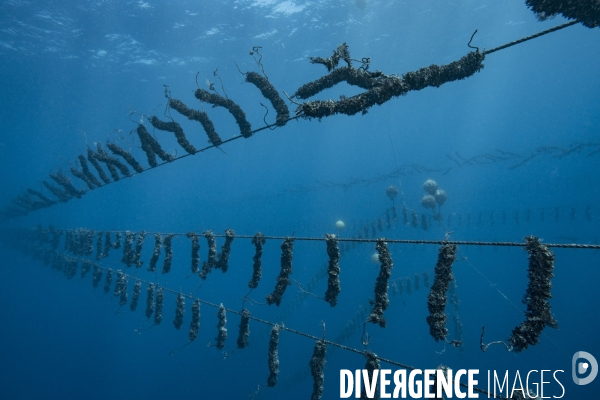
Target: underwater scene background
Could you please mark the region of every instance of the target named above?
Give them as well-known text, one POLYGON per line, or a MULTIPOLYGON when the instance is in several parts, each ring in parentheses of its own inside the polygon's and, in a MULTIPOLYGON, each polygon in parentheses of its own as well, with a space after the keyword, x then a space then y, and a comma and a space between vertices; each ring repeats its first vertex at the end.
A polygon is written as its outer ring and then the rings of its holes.
MULTIPOLYGON (((178 351, 187 342, 193 302, 187 298, 182 329, 174 329, 176 294, 165 293, 162 324, 154 326, 145 317, 146 284, 134 313, 113 294, 115 282, 108 293, 92 286, 91 275, 69 279, 15 245, 14 229, 46 228, 175 233, 235 230, 237 235, 320 237, 332 232, 344 238, 443 240, 449 231, 451 240, 523 242, 524 236, 535 235, 545 243, 600 243, 600 137, 599 31, 578 24, 487 56, 484 69, 463 80, 408 93, 360 114, 297 120, 124 179, 74 199, 17 218, 4 214, 2 225, 0 300, 3 309, 0 327, 0 399, 243 398, 310 398, 313 384, 309 365, 315 341, 283 330, 279 338, 280 371, 276 387, 267 388, 270 325, 250 320, 249 347, 236 350, 239 316, 229 312, 225 348, 216 350, 217 309, 202 304, 198 338, 178 351), (425 180, 433 178, 449 197, 440 209, 441 221, 420 204, 425 180), (400 191, 394 198, 385 194, 391 184, 400 191), (404 205, 410 216, 405 224, 404 205)), ((6 0, 0 4, 0 122, 1 208, 30 188, 41 192, 49 174, 77 167, 77 156, 108 140, 130 150, 138 162, 148 165, 135 131, 141 114, 165 119, 165 84, 173 97, 209 115, 223 141, 238 135, 240 130, 227 110, 199 103, 193 93, 199 87, 209 91, 208 81, 242 107, 254 130, 276 120, 273 108, 238 70, 263 73, 251 49, 258 46, 264 71, 293 114, 297 106, 283 96, 328 73, 323 66, 310 64, 308 57, 328 57, 345 41, 353 59, 370 58, 369 70, 399 75, 425 67, 452 63, 473 50, 466 46, 476 29, 471 45, 488 49, 567 22, 562 17, 540 22, 523 1, 358 1, 245 0, 210 2, 188 1, 42 1, 6 0)), ((455 300, 447 305, 449 340, 462 334, 463 346, 456 348, 429 336, 426 273, 432 283, 439 244, 388 244, 393 263, 385 328, 367 323, 368 350, 388 359, 420 368, 481 369, 480 387, 486 389, 485 371, 565 370, 560 377, 568 398, 593 399, 599 383, 576 387, 571 378, 571 356, 581 349, 599 357, 598 285, 600 252, 588 249, 551 249, 556 257, 550 304, 560 329, 545 328, 538 344, 516 354, 494 345, 484 353, 478 346, 483 325, 487 341, 506 340, 524 318, 523 296, 528 284, 528 255, 521 247, 459 246, 453 268, 455 300)), ((122 250, 113 250, 97 264, 239 311, 247 307, 253 316, 322 338, 324 321, 327 339, 362 351, 361 332, 381 265, 372 261, 376 243, 340 243, 341 292, 334 308, 321 299, 327 288, 327 250, 324 241, 294 241, 292 280, 279 306, 264 304, 280 273, 281 240, 266 240, 262 257, 263 276, 245 303, 256 248, 247 238, 233 240, 227 273, 215 270, 204 281, 190 272, 190 239, 175 236, 171 272, 162 275, 163 250, 157 274, 146 271, 153 252, 154 234, 146 235, 139 269, 121 263, 122 250)), ((364 369, 364 356, 328 346, 323 399, 339 398, 339 369, 364 369)), ((209 145, 198 123, 171 112, 196 149, 209 145)), ((143 124, 169 154, 184 155, 172 133, 156 130, 143 118, 143 124)), ((335 100, 364 91, 343 82, 314 97, 335 100)), ((200 236, 200 261, 206 261, 208 246, 200 236)), ((561 394, 554 380, 548 393, 561 394)), ((130 300, 135 279, 128 279, 130 300)), ((84 190, 84 182, 72 179, 74 185, 84 190)))

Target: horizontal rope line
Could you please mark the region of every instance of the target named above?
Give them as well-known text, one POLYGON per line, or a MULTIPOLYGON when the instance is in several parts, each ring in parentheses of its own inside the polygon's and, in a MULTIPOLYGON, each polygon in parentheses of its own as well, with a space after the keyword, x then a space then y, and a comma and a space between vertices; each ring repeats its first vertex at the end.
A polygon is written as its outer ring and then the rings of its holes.
MULTIPOLYGON (((294 334, 298 335, 317 341, 323 341, 328 345, 336 347, 359 354, 364 356, 368 351, 363 351, 331 341, 303 332, 250 315, 249 319, 274 327, 275 326, 279 326, 280 330, 284 330, 294 334)), ((123 274, 124 277, 139 281, 148 285, 152 284, 157 288, 176 295, 180 295, 191 300, 197 300, 201 303, 216 308, 220 308, 220 305, 195 297, 189 294, 183 293, 134 276, 124 273, 123 274)), ((416 370, 418 368, 398 362, 382 357, 376 355, 377 360, 409 370, 416 370)), ((509 400, 501 396, 495 396, 481 388, 473 387, 474 390, 480 393, 491 395, 490 396, 505 400, 509 400)), ((243 312, 224 307, 223 308, 228 312, 241 316, 243 312)), ((94 263, 100 268, 106 271, 106 270, 110 269, 94 263)), ((469 386, 461 382, 459 382, 462 387, 468 388, 469 386)))
MULTIPOLYGON (((472 241, 433 240, 418 240, 392 239, 380 238, 389 244, 420 244, 435 245, 450 244, 470 246, 489 246, 512 247, 525 247, 527 243, 517 242, 472 241)), ((591 249, 600 250, 600 244, 549 243, 543 246, 554 248, 579 249, 591 249)), ((376 243, 379 239, 369 239, 339 238, 336 239, 341 242, 376 243)), ((291 237, 298 241, 325 241, 327 238, 315 237, 291 237)), ((180 236, 186 236, 188 233, 172 232, 174 233, 162 232, 151 232, 145 231, 146 234, 154 234, 180 236)), ((262 238, 269 240, 285 240, 291 236, 262 236, 262 238)), ((235 235, 234 238, 243 239, 254 239, 254 235, 235 235)), ((107 231, 97 230, 96 232, 124 233, 126 231, 115 231, 111 230, 107 231)), ((226 237, 226 235, 213 233, 215 237, 226 237)), ((65 232, 69 230, 55 230, 58 232, 65 232)), ((203 233, 193 232, 202 237, 203 233)), ((51 231, 45 230, 48 234, 51 231)), ((69 231, 76 231, 74 229, 69 231)))

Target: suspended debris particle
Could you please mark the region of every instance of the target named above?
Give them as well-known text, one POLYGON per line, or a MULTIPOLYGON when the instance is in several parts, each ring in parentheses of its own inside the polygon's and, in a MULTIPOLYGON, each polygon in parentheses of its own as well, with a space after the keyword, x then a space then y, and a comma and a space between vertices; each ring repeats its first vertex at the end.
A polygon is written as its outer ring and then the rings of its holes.
POLYGON ((55 174, 50 174, 49 176, 64 189, 66 194, 70 197, 75 197, 80 198, 86 192, 77 190, 71 183, 70 179, 61 171, 59 171, 55 174))
POLYGON ((116 155, 121 156, 135 171, 139 173, 143 172, 143 168, 135 159, 129 152, 114 143, 108 143, 107 146, 112 153, 116 155))
POLYGON ((140 268, 143 264, 143 261, 141 261, 141 256, 143 244, 146 233, 146 232, 142 230, 137 238, 136 243, 135 252, 132 260, 132 264, 135 264, 136 268, 140 268))
POLYGON ((170 272, 172 264, 173 253, 172 248, 172 240, 174 236, 173 234, 167 234, 164 240, 165 258, 164 260, 162 273, 164 274, 170 272))
POLYGON ((239 327, 239 334, 237 340, 237 347, 242 349, 249 345, 248 339, 250 334, 249 323, 251 314, 249 310, 243 309, 241 313, 241 321, 239 327))
POLYGON ((135 237, 136 233, 129 231, 125 231, 125 240, 123 248, 123 256, 121 262, 125 263, 127 267, 131 267, 134 263, 135 254, 133 248, 133 244, 135 237))
POLYGON ((181 114, 185 116, 190 120, 194 120, 200 122, 204 129, 208 137, 210 142, 215 146, 219 146, 222 144, 222 140, 214 129, 214 125, 205 112, 196 110, 190 109, 183 103, 179 100, 173 99, 169 99, 169 106, 174 109, 181 114))
POLYGON ((380 363, 377 357, 377 355, 367 350, 364 354, 367 360, 366 362, 365 369, 367 370, 369 382, 376 384, 371 384, 370 391, 368 391, 365 385, 364 390, 361 394, 361 399, 379 399, 380 397, 379 385, 378 381, 373 379, 374 372, 375 370, 380 371, 380 363))
POLYGON ((185 299, 182 293, 179 293, 179 294, 176 299, 176 303, 175 318, 173 322, 173 326, 174 325, 176 329, 180 329, 183 323, 183 319, 185 312, 185 299))
POLYGON ((378 239, 376 246, 381 264, 380 271, 376 281, 374 292, 375 294, 375 298, 372 311, 367 320, 367 322, 376 323, 382 327, 386 327, 386 320, 382 317, 389 304, 388 293, 388 281, 391 275, 391 271, 393 267, 393 263, 388 250, 387 245, 384 239, 378 239))
POLYGON ((81 272, 81 278, 85 278, 87 274, 91 269, 93 264, 91 260, 85 259, 83 261, 82 259, 81 272))
MULTIPOLYGON (((159 288, 156 292, 156 300, 155 311, 154 322, 157 326, 158 325, 162 322, 162 312, 164 301, 164 295, 163 288, 159 288)), ((146 311, 148 314, 148 309, 146 311)))
POLYGON ((199 263, 200 259, 199 252, 200 251, 199 236, 194 232, 189 232, 185 235, 192 240, 191 263, 191 270, 193 274, 197 274, 199 270, 199 263))
POLYGON ((105 293, 108 293, 110 290, 110 286, 112 282, 112 269, 109 268, 106 273, 105 283, 103 288, 105 293))
POLYGON ((268 387, 274 387, 276 384, 278 379, 279 369, 278 347, 279 343, 280 325, 274 325, 271 331, 269 343, 268 358, 268 363, 270 374, 268 378, 268 387))
POLYGON ((207 239, 208 245, 208 254, 207 261, 203 262, 203 267, 201 272, 200 277, 205 280, 208 274, 216 263, 217 252, 216 251, 216 242, 212 231, 204 231, 203 236, 207 239))
POLYGON ((217 326, 218 328, 218 335, 215 339, 217 342, 216 346, 219 350, 223 348, 225 344, 227 337, 227 330, 226 325, 227 321, 226 316, 226 311, 222 303, 221 303, 219 307, 218 314, 218 319, 219 321, 217 326))
POLYGON ((116 272, 117 274, 117 278, 114 291, 114 295, 116 296, 120 296, 120 304, 121 306, 127 303, 127 281, 125 275, 121 270, 117 270, 116 272))
POLYGON ((197 298, 192 305, 192 320, 190 324, 190 328, 188 337, 190 342, 196 340, 200 327, 200 311, 201 303, 197 298))
POLYGON ((437 341, 442 340, 446 340, 448 333, 446 326, 447 316, 445 313, 447 298, 447 293, 450 282, 453 278, 452 271, 452 265, 456 256, 456 245, 445 243, 441 245, 438 254, 438 260, 435 267, 435 271, 434 281, 428 296, 428 305, 429 315, 426 319, 429 326, 431 336, 437 341))
POLYGON ((103 272, 102 268, 97 265, 94 265, 93 279, 92 283, 94 288, 97 288, 102 279, 103 272))
POLYGON ((284 293, 287 288, 287 286, 291 284, 289 277, 292 272, 293 249, 294 239, 287 236, 281 246, 282 253, 281 260, 281 268, 279 276, 277 278, 277 283, 273 292, 266 297, 267 303, 270 305, 275 304, 279 307, 284 293))
POLYGON ((215 268, 221 269, 223 273, 227 272, 228 268, 228 261, 230 256, 231 248, 231 244, 235 237, 235 232, 228 228, 225 232, 225 242, 222 247, 218 260, 215 265, 215 268))
POLYGON ((521 324, 513 330, 509 342, 516 352, 527 349, 529 345, 536 345, 539 341, 539 337, 546 325, 556 329, 558 328, 558 324, 551 312, 551 307, 548 300, 553 297, 550 292, 552 285, 551 280, 554 276, 553 272, 555 256, 545 245, 541 244, 539 238, 532 236, 525 237, 526 245, 526 249, 529 255, 529 268, 528 270, 529 280, 525 296, 523 301, 527 305, 526 318, 521 324))
POLYGON ((134 288, 133 291, 132 300, 130 304, 130 307, 131 311, 135 311, 137 307, 141 290, 141 282, 138 278, 134 284, 134 288))
POLYGON ((266 240, 262 234, 259 232, 254 235, 252 240, 252 244, 255 245, 255 254, 253 258, 253 274, 251 279, 247 285, 252 289, 256 288, 258 285, 262 275, 262 263, 261 259, 263 250, 263 246, 266 242, 266 240))
POLYGON ((174 160, 174 157, 163 150, 158 142, 151 136, 143 125, 139 124, 136 130, 142 146, 142 150, 146 153, 147 157, 148 163, 151 167, 155 167, 158 165, 156 159, 157 154, 163 161, 170 162, 174 160))
POLYGON ((153 272, 157 271, 156 270, 156 265, 159 258, 162 245, 162 236, 160 233, 156 233, 155 236, 155 242, 154 246, 153 251, 149 265, 148 271, 153 272))
POLYGON ((430 286, 429 275, 427 271, 423 272, 423 282, 425 287, 429 288, 430 286))
POLYGON ((274 87, 265 77, 255 72, 247 72, 245 80, 249 83, 253 84, 260 90, 262 95, 270 101, 277 114, 276 123, 279 126, 284 126, 289 119, 289 111, 287 106, 274 87))
POLYGON ((337 298, 341 290, 339 278, 340 270, 339 261, 340 257, 340 253, 338 249, 338 237, 334 234, 326 234, 327 253, 329 258, 328 270, 328 287, 325 296, 325 300, 329 303, 331 307, 335 307, 337 303, 337 298))
POLYGON ((147 302, 146 307, 145 314, 148 319, 151 317, 154 312, 154 304, 155 286, 154 284, 150 284, 147 288, 147 302))
POLYGON ((195 154, 197 151, 195 147, 188 141, 182 128, 178 123, 173 121, 167 122, 162 121, 155 116, 152 116, 149 120, 152 125, 157 129, 174 133, 177 141, 182 148, 189 154, 195 154))
POLYGON ((324 373, 326 350, 326 344, 324 340, 317 340, 314 347, 313 354, 310 361, 311 374, 313 378, 313 392, 312 390, 311 400, 321 400, 324 388, 324 373))
POLYGON ((215 93, 212 93, 203 89, 197 89, 195 92, 195 97, 199 100, 211 104, 225 108, 231 113, 240 129, 240 133, 244 138, 248 138, 252 136, 251 124, 247 121, 246 116, 242 109, 234 102, 215 93))

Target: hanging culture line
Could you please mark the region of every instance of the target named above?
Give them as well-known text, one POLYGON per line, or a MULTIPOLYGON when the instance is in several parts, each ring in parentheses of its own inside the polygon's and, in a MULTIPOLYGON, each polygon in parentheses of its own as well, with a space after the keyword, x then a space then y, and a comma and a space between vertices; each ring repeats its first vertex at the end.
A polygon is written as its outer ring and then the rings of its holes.
MULTIPOLYGON (((276 385, 279 371, 278 348, 280 331, 285 331, 314 340, 316 344, 313 355, 309 364, 314 378, 314 393, 322 393, 325 375, 323 370, 327 346, 331 346, 366 356, 372 363, 380 361, 409 370, 413 370, 418 368, 379 356, 367 350, 360 350, 326 339, 324 334, 322 338, 260 318, 251 315, 247 309, 239 311, 225 307, 222 303, 218 304, 149 281, 117 270, 117 279, 113 293, 115 297, 119 297, 119 307, 126 305, 128 300, 127 289, 129 280, 134 280, 134 290, 130 310, 135 311, 140 293, 142 284, 147 284, 147 304, 145 315, 149 321, 154 313, 154 325, 161 325, 163 318, 162 311, 164 306, 165 292, 176 294, 174 327, 179 330, 183 324, 183 320, 185 313, 185 299, 193 300, 192 311, 192 319, 188 333, 189 344, 197 338, 200 327, 200 303, 218 309, 217 315, 218 319, 216 343, 214 347, 218 349, 223 349, 227 338, 227 313, 238 314, 241 318, 237 348, 241 349, 247 346, 250 333, 249 326, 249 321, 255 321, 272 327, 268 350, 268 359, 269 375, 267 379, 268 386, 272 387, 276 385)), ((53 269, 60 270, 70 279, 74 278, 79 258, 60 254, 55 251, 53 260, 49 261, 53 269)), ((103 289, 104 293, 109 293, 113 278, 113 270, 95 263, 90 260, 82 259, 82 265, 93 266, 93 286, 97 287, 102 278, 103 272, 106 272, 105 284, 103 289)), ((493 395, 482 389, 473 387, 479 393, 493 395)), ((39 237, 28 237, 33 241, 39 240, 39 237)), ((37 252, 33 251, 33 258, 37 260, 37 252)), ((509 400, 496 394, 495 398, 509 400)), ((140 329, 135 331, 139 333, 150 328, 140 329)), ((467 388, 469 385, 458 382, 461 386, 467 388)), ((50 243, 53 247, 57 242, 53 240, 50 243)), ((83 268, 81 278, 85 277, 83 268)))
MULTIPOLYGON (((86 189, 76 189, 68 177, 61 171, 49 175, 60 187, 55 186, 45 181, 41 182, 58 200, 52 200, 39 191, 28 188, 25 193, 12 200, 13 206, 7 206, 2 213, 4 218, 18 217, 75 198, 80 198, 87 192, 166 164, 240 138, 248 138, 259 131, 284 126, 288 121, 300 118, 321 118, 339 113, 353 115, 359 112, 366 113, 371 106, 383 104, 392 98, 405 95, 410 91, 421 90, 427 87, 439 87, 445 83, 465 79, 482 69, 485 55, 572 25, 577 21, 555 27, 524 39, 487 51, 472 51, 458 61, 442 66, 433 65, 400 76, 368 71, 370 59, 363 58, 361 67, 357 69, 353 67, 348 47, 345 43, 339 46, 330 58, 310 57, 311 63, 324 64, 330 74, 301 86, 289 100, 298 105, 296 116, 290 118, 287 107, 269 80, 254 72, 243 73, 247 81, 257 87, 263 96, 269 100, 277 112, 276 123, 253 130, 243 111, 235 102, 218 94, 211 82, 209 91, 200 88, 195 91, 195 97, 202 102, 226 108, 233 116, 240 129, 240 135, 223 141, 215 130, 214 125, 205 112, 191 109, 179 100, 172 98, 169 90, 165 87, 165 95, 168 100, 166 115, 171 121, 162 121, 155 116, 146 117, 155 129, 172 132, 180 145, 187 153, 176 158, 163 150, 158 142, 142 124, 144 115, 136 130, 150 167, 143 168, 131 153, 114 143, 106 143, 109 150, 116 156, 121 156, 134 170, 133 174, 123 162, 107 154, 99 142, 95 152, 88 147, 86 160, 81 154, 77 157, 82 170, 71 167, 71 174, 85 183, 86 189), (211 145, 197 150, 186 138, 182 128, 169 114, 171 108, 189 119, 199 122, 205 131, 211 145), (298 103, 292 98, 306 99, 343 81, 367 90, 361 94, 336 100, 316 100, 298 103), (88 160, 97 172, 104 185, 90 172, 87 162, 88 160), (100 163, 104 163, 111 174, 112 180, 107 176, 100 163), (340 60, 344 60, 348 66, 336 68, 340 60), (164 161, 159 164, 156 159, 157 155, 164 161)), ((261 62, 256 60, 263 71, 261 62)))
MULTIPOLYGON (((529 300, 526 323, 512 333, 510 350, 520 351, 538 342, 537 338, 546 325, 553 327, 557 326, 550 312, 550 306, 545 299, 551 298, 550 291, 554 257, 553 253, 534 236, 525 237, 525 246, 530 256, 529 284, 526 296, 529 300)), ((28 251, 46 264, 56 264, 58 269, 63 269, 68 277, 72 278, 76 273, 78 258, 59 254, 57 250, 60 243, 60 238, 65 231, 64 250, 78 256, 91 256, 94 250, 93 241, 97 239, 96 250, 102 251, 102 237, 112 245, 106 233, 83 229, 62 231, 51 226, 46 231, 40 226, 34 230, 15 230, 10 237, 21 246, 35 246, 28 251)), ((435 275, 428 299, 428 307, 430 314, 427 318, 431 335, 437 341, 442 340, 457 347, 462 345, 461 340, 447 340, 446 294, 453 279, 452 266, 456 257, 457 244, 446 239, 441 244, 435 269, 435 275)), ((371 314, 364 322, 363 335, 368 322, 386 327, 384 313, 389 304, 388 291, 393 264, 386 239, 382 238, 376 240, 377 259, 380 264, 380 271, 375 283, 371 314)), ((217 255, 215 235, 210 231, 203 232, 209 244, 207 261, 203 263, 202 273, 198 270, 195 252, 200 250, 194 235, 185 235, 192 239, 192 271, 205 281, 212 268, 227 272, 232 243, 236 232, 228 229, 225 234, 225 241, 217 255)), ((281 246, 281 268, 274 291, 265 297, 267 304, 280 306, 284 294, 291 281, 294 242, 297 238, 285 237, 281 246)), ((340 273, 338 239, 335 235, 326 235, 325 239, 329 261, 327 273, 329 278, 324 300, 334 307, 337 303, 337 296, 341 290, 339 278, 340 273)), ((147 233, 142 231, 135 240, 136 233, 126 230, 122 261, 128 267, 135 266, 138 270, 143 264, 141 257, 143 241, 147 233), (134 239, 136 244, 133 250, 134 239)), ((261 244, 254 257, 253 277, 248 284, 252 291, 260 282, 255 277, 263 274, 255 269, 258 253, 262 254, 262 242, 267 237, 257 233, 252 238, 255 245, 261 244)), ((155 234, 155 245, 152 256, 149 271, 155 273, 157 255, 160 251, 162 234, 155 234)), ((170 242, 165 240, 166 255, 164 259, 163 274, 170 273, 173 254, 170 242)), ((117 284, 114 295, 122 294, 126 289, 121 270, 117 270, 117 284)), ((112 279, 112 270, 108 269, 104 292, 108 292, 112 279)), ((240 333, 239 342, 246 344, 249 333, 240 333)), ((224 342, 227 332, 223 331, 217 343, 224 342)), ((121 299, 122 304, 127 303, 126 292, 121 299)), ((107 254, 97 254, 96 259, 105 258, 107 254)), ((167 239, 172 238, 174 234, 165 234, 167 239)), ((87 264, 82 270, 88 270, 92 267, 87 264)), ((243 317, 250 318, 249 311, 243 317)), ((415 285, 419 285, 418 276, 415 285)), ((304 238, 314 240, 321 238, 304 238)))

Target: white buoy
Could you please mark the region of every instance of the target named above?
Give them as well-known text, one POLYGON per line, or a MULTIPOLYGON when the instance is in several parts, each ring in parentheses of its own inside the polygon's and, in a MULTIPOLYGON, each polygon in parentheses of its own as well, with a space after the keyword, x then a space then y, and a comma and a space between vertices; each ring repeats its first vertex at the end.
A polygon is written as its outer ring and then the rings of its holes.
POLYGON ((371 257, 371 262, 374 264, 379 264, 379 255, 378 253, 374 253, 371 257))
POLYGON ((335 224, 336 229, 341 230, 345 228, 345 224, 342 220, 338 220, 335 224))

